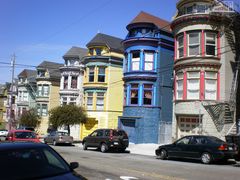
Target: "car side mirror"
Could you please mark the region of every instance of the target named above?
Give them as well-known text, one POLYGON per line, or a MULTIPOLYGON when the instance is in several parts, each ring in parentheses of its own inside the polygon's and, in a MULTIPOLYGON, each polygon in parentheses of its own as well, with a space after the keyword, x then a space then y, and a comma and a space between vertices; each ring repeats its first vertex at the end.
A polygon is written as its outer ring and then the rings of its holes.
POLYGON ((79 167, 79 163, 77 162, 71 162, 70 165, 70 167, 72 170, 78 168, 79 167))

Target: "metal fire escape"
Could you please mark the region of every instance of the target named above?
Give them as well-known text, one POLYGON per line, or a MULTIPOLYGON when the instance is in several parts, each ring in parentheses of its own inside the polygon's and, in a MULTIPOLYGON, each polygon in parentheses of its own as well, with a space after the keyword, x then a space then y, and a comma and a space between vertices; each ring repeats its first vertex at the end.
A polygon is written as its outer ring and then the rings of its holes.
MULTIPOLYGON (((240 14, 229 7, 227 5, 223 4, 224 7, 230 10, 229 12, 210 12, 210 20, 217 20, 221 24, 215 27, 217 30, 221 29, 225 36, 231 51, 235 54, 235 59, 232 64, 234 76, 233 77, 230 94, 228 101, 220 102, 204 102, 202 103, 206 110, 212 118, 218 131, 224 136, 228 134, 236 134, 236 116, 237 104, 236 99, 238 94, 239 96, 240 89, 238 88, 239 84, 238 82, 240 78, 240 72, 239 74, 240 66, 240 14)), ((220 0, 217 1, 217 3, 225 3, 220 0)), ((215 5, 217 4, 213 4, 213 6, 215 5)))

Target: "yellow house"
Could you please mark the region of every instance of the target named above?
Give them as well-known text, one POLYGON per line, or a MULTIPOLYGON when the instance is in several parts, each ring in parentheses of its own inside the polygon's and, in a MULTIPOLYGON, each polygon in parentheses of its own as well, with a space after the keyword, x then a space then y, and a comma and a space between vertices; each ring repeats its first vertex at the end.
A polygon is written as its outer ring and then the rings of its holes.
POLYGON ((48 112, 53 108, 60 105, 59 98, 60 79, 61 77, 59 68, 64 65, 62 64, 47 61, 43 61, 38 67, 37 65, 37 79, 36 77, 37 85, 37 91, 36 100, 38 115, 42 116, 41 117, 41 122, 40 126, 38 130, 40 134, 46 134, 49 126, 49 119, 48 112))
POLYGON ((98 128, 117 128, 118 124, 118 116, 122 116, 123 106, 123 80, 122 82, 123 72, 122 68, 123 66, 123 48, 121 44, 122 39, 99 33, 87 44, 88 51, 88 55, 84 58, 82 63, 85 65, 83 82, 84 98, 84 105, 87 111, 88 117, 87 123, 81 125, 81 139, 92 132, 94 130, 98 128))

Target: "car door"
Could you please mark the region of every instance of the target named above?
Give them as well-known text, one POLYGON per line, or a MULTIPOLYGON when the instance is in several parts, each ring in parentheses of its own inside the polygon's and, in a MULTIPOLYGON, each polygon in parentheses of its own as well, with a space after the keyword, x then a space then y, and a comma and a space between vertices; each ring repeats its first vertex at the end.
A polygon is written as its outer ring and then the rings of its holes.
POLYGON ((189 154, 190 158, 197 159, 201 157, 202 152, 203 152, 208 149, 208 141, 206 137, 202 136, 197 136, 193 137, 190 143, 189 148, 189 154))
POLYGON ((94 144, 95 139, 97 136, 97 131, 99 130, 96 130, 93 132, 85 138, 85 142, 87 143, 87 146, 94 147, 95 142, 94 144))
POLYGON ((94 147, 99 147, 102 141, 103 141, 103 137, 104 133, 103 130, 98 130, 97 133, 96 138, 94 140, 94 147))
POLYGON ((188 153, 187 150, 189 145, 190 139, 191 141, 191 136, 187 136, 185 137, 184 137, 175 142, 168 151, 169 156, 173 157, 177 157, 181 158, 188 157, 188 153))
POLYGON ((49 138, 49 143, 53 143, 55 136, 56 132, 51 132, 49 138))

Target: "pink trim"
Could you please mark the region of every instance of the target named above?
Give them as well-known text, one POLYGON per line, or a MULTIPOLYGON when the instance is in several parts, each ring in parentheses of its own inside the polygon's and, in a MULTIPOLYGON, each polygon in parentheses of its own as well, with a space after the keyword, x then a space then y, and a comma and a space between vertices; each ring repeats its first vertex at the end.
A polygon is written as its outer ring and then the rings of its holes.
POLYGON ((175 36, 174 41, 174 61, 176 61, 177 57, 177 41, 175 36))
POLYGON ((204 30, 202 30, 201 35, 201 43, 202 47, 201 45, 202 51, 202 56, 205 56, 205 37, 204 30))
POLYGON ((204 100, 205 98, 205 73, 202 69, 200 72, 200 100, 204 100))
POLYGON ((184 57, 187 57, 187 34, 188 33, 184 32, 184 57))
POLYGON ((187 73, 185 70, 183 80, 183 100, 186 100, 187 98, 187 73))
POLYGON ((220 98, 220 72, 218 72, 217 77, 217 99, 219 102, 220 98))
POLYGON ((217 39, 217 54, 218 58, 221 58, 221 46, 220 39, 221 41, 220 37, 221 38, 220 36, 220 32, 218 32, 217 39))
POLYGON ((177 81, 176 76, 174 73, 174 78, 173 83, 174 81, 173 88, 173 99, 174 101, 178 98, 176 96, 177 94, 176 95, 177 81))

